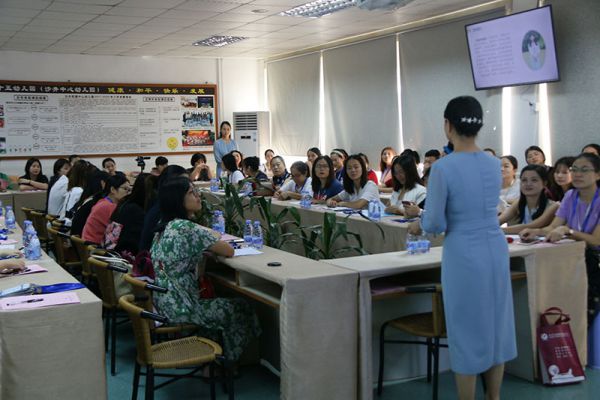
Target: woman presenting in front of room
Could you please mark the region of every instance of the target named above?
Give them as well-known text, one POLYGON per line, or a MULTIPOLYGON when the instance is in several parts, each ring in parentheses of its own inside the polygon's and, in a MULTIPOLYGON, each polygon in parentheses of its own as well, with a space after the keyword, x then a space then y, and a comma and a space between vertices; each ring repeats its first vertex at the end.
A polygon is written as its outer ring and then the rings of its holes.
POLYGON ((464 95, 449 102, 444 113, 444 129, 447 137, 454 145, 454 152, 438 161, 431 167, 426 204, 421 220, 410 225, 411 233, 420 233, 421 229, 430 233, 445 233, 442 260, 442 285, 444 296, 444 306, 451 366, 456 375, 458 395, 461 400, 474 399, 477 374, 483 373, 487 386, 487 399, 498 399, 504 370, 504 363, 517 356, 507 241, 497 223, 496 208, 502 181, 499 160, 491 157, 479 149, 475 142, 476 136, 482 125, 482 107, 475 98, 464 95))
POLYGON ((231 124, 227 121, 223 121, 220 126, 220 138, 214 142, 214 156, 217 167, 216 166, 217 174, 217 178, 220 178, 222 173, 222 159, 224 155, 238 149, 235 141, 231 137, 231 124))

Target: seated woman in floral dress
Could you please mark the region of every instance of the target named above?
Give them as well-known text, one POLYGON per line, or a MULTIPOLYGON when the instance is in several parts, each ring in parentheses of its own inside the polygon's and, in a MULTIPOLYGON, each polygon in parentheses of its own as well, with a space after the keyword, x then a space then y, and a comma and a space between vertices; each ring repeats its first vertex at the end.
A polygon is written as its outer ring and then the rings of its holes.
POLYGON ((250 341, 261 333, 256 315, 248 303, 243 299, 221 298, 204 299, 200 297, 198 282, 198 267, 202 261, 204 251, 209 251, 221 256, 232 257, 235 251, 227 242, 220 241, 217 233, 189 220, 201 207, 200 198, 187 178, 181 177, 168 182, 159 190, 159 200, 162 218, 153 241, 151 253, 157 285, 168 288, 168 293, 154 295, 154 303, 159 312, 169 318, 171 323, 192 323, 201 327, 201 334, 222 343, 225 357, 234 361, 238 359, 250 341))

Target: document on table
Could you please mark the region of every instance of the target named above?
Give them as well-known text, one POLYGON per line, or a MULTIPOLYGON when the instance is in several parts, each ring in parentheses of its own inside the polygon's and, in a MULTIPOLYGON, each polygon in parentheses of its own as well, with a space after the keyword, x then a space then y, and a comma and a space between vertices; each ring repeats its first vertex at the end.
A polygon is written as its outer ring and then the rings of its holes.
POLYGON ((59 305, 81 303, 77 293, 71 292, 61 292, 57 293, 45 294, 39 295, 17 296, 0 299, 0 310, 6 311, 9 310, 16 310, 38 308, 59 305))
POLYGON ((252 247, 243 247, 234 250, 234 257, 240 256, 251 255, 257 255, 262 254, 264 253, 252 247))
POLYGON ((19 271, 15 273, 5 274, 0 274, 0 279, 12 276, 17 276, 35 273, 44 272, 48 272, 48 270, 47 269, 36 264, 31 264, 33 265, 27 265, 24 269, 19 271))
POLYGON ((13 245, 18 243, 17 240, 12 239, 8 239, 6 240, 0 240, 0 245, 13 245))
POLYGON ((16 245, 14 244, 0 244, 0 250, 14 250, 16 249, 16 245))

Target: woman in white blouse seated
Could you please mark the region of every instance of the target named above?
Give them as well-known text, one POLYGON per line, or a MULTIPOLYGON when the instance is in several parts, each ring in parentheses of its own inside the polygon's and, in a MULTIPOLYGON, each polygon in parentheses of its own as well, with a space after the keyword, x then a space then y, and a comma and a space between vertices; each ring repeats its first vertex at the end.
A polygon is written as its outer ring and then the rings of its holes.
POLYGON ((228 180, 229 184, 237 185, 240 181, 244 179, 243 173, 238 169, 235 156, 231 152, 223 156, 222 161, 223 170, 227 172, 228 180))
POLYGON ((274 195, 277 199, 282 200, 293 199, 298 200, 302 198, 303 192, 308 192, 312 198, 312 181, 307 163, 300 161, 298 161, 293 163, 290 169, 291 175, 291 179, 284 183, 278 191, 276 191, 274 195))
POLYGON ((393 192, 390 201, 390 205, 386 208, 386 212, 393 214, 405 215, 409 217, 415 217, 421 214, 426 196, 426 189, 422 184, 415 162, 412 156, 408 155, 404 155, 395 158, 392 165, 393 192))
POLYGON ((54 176, 51 181, 48 195, 47 208, 47 213, 53 215, 59 215, 64 199, 65 194, 67 191, 68 180, 67 175, 71 167, 70 163, 67 159, 61 158, 54 163, 54 176))
POLYGON ((518 169, 518 163, 515 157, 511 155, 508 155, 501 157, 502 187, 500 193, 500 198, 498 206, 498 212, 500 213, 514 203, 520 199, 520 181, 516 177, 518 169))
POLYGON ((343 186, 345 190, 327 201, 327 205, 330 207, 342 206, 357 209, 362 209, 367 207, 370 201, 374 200, 379 201, 379 191, 377 185, 372 181, 368 180, 367 170, 363 160, 360 156, 355 154, 350 156, 345 160, 344 165, 343 186))
POLYGON ((88 161, 80 160, 75 162, 68 175, 68 182, 67 191, 64 197, 63 203, 59 213, 59 218, 62 219, 67 218, 71 219, 74 212, 74 207, 79 201, 83 192, 83 188, 85 187, 87 174, 89 167, 88 161))

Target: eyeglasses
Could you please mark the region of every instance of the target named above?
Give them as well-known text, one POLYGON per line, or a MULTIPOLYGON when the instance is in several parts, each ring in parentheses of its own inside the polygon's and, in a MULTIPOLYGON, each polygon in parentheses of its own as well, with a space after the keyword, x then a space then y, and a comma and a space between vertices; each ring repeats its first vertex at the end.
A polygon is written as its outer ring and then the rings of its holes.
POLYGON ((590 172, 594 172, 594 170, 593 168, 583 167, 582 168, 576 167, 570 167, 569 170, 572 173, 582 173, 584 174, 590 172))

